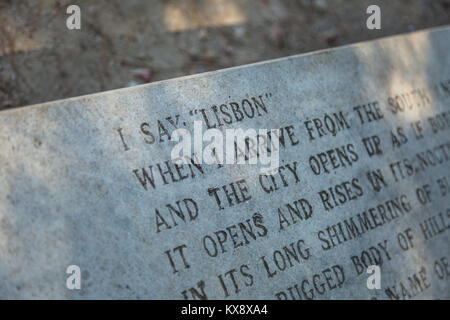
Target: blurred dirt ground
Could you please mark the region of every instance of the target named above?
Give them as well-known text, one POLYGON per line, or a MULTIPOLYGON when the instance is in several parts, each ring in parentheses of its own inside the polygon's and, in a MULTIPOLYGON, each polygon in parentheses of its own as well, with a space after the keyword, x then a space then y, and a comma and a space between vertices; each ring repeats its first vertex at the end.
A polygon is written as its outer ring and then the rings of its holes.
POLYGON ((0 109, 15 107, 145 83, 281 57, 431 27, 450 24, 450 0, 284 0, 182 0, 178 1, 162 0, 0 0, 0 109), (366 25, 366 9, 371 3, 381 6, 382 30, 367 30, 366 25), (67 30, 66 25, 66 9, 72 3, 81 7, 81 30, 67 30))

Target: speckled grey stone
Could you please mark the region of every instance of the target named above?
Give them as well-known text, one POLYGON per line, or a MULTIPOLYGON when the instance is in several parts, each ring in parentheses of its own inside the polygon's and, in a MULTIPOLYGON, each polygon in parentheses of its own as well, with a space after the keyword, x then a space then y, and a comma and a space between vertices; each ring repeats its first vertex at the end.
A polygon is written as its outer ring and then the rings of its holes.
POLYGON ((164 299, 204 298, 213 299, 329 299, 450 298, 449 235, 450 215, 450 28, 440 28, 198 75, 0 112, 0 299, 33 298, 92 299, 97 298, 164 299), (282 129, 284 146, 280 146, 280 173, 272 177, 260 176, 259 165, 218 165, 183 166, 178 173, 169 156, 175 142, 167 141, 179 114, 177 126, 191 130, 193 121, 203 119, 203 109, 210 126, 222 124, 219 128, 282 129), (367 283, 369 276, 363 264, 380 264, 381 289, 368 289, 367 283), (69 265, 78 265, 81 271, 81 290, 70 290, 66 285, 69 265), (382 152, 369 156, 364 144, 374 147, 378 140, 382 152), (232 195, 232 206, 227 202, 223 186, 231 194, 234 187, 239 201, 232 195), (155 188, 143 175, 143 168, 154 175, 155 188), (159 170, 166 169, 167 160, 173 175, 165 174, 166 185, 159 170), (359 231, 359 236, 351 236, 350 226, 359 231), (212 190, 217 187, 220 207, 212 190), (374 188, 371 182, 378 182, 380 189, 374 188), (401 204, 394 215, 395 203, 401 204))

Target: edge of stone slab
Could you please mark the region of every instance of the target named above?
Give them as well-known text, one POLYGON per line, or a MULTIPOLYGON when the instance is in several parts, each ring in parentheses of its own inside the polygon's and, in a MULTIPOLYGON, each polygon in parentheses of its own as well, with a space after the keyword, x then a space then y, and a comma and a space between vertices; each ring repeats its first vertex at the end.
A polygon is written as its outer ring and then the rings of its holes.
POLYGON ((0 110, 0 116, 8 113, 12 113, 21 111, 25 108, 34 108, 55 106, 63 102, 66 104, 76 100, 94 98, 100 96, 104 96, 121 92, 129 92, 135 90, 141 90, 145 88, 149 88, 153 86, 157 86, 169 82, 178 81, 182 80, 183 81, 199 77, 203 77, 242 68, 253 67, 270 63, 318 54, 345 49, 351 47, 356 47, 367 43, 387 40, 399 37, 410 37, 416 34, 425 33, 433 33, 437 32, 450 31, 450 23, 449 25, 445 25, 413 31, 369 40, 362 41, 345 45, 323 49, 304 53, 287 56, 273 59, 256 62, 248 64, 235 66, 206 72, 157 81, 147 84, 142 84, 131 87, 125 87, 98 92, 94 93, 66 98, 28 105, 21 106, 8 109, 0 110))

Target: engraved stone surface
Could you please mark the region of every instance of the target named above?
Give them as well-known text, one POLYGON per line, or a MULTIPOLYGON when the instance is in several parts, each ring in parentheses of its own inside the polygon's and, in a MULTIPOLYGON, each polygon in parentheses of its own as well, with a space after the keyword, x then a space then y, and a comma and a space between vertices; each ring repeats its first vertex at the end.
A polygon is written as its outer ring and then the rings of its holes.
POLYGON ((50 298, 271 299, 409 299, 450 298, 449 234, 450 212, 450 28, 440 28, 173 80, 0 112, 0 298, 50 298), (193 161, 182 164, 172 162, 171 153, 176 143, 168 140, 176 128, 183 128, 193 132, 194 121, 201 121, 204 129, 279 129, 279 169, 272 175, 262 174, 258 164, 206 164, 193 161), (81 273, 79 291, 69 285, 77 282, 77 266, 81 273))

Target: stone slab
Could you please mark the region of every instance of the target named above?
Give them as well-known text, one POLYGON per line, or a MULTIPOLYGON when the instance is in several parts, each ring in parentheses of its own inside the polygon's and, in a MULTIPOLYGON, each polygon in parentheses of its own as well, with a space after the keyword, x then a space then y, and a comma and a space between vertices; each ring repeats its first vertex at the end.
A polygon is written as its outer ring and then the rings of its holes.
POLYGON ((449 299, 450 149, 450 29, 444 27, 302 55, 145 85, 0 112, 0 298, 117 299, 436 299, 449 299), (170 157, 175 143, 168 138, 177 127, 192 130, 194 121, 222 130, 233 128, 279 129, 279 171, 272 176, 262 175, 258 165, 175 165, 170 157), (68 288, 67 279, 78 274, 67 267, 72 265, 78 266, 81 273, 81 290, 68 288), (366 270, 369 265, 379 265, 380 289, 370 289, 377 271, 366 270))

